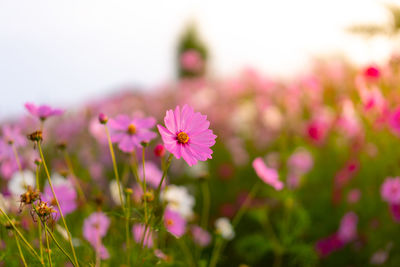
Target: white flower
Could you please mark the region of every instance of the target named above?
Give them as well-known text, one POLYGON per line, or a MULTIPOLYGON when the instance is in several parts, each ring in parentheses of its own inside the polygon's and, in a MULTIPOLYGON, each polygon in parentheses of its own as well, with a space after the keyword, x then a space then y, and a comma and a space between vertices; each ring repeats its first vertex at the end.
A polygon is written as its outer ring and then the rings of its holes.
POLYGON ((34 173, 28 170, 26 170, 22 172, 16 172, 11 179, 8 184, 8 188, 11 193, 15 196, 19 196, 25 192, 26 192, 27 186, 30 186, 35 187, 35 178, 36 180, 34 173))
POLYGON ((201 178, 207 176, 209 172, 208 170, 208 166, 207 162, 197 162, 199 163, 195 165, 190 167, 187 165, 185 170, 188 175, 194 178, 201 178))
MULTIPOLYGON (((110 188, 111 197, 112 199, 117 205, 121 205, 120 197, 119 195, 118 184, 116 180, 112 180, 114 181, 111 181, 109 186, 110 188)), ((123 189, 121 185, 121 187, 122 201, 125 202, 125 198, 123 193, 123 189)))
MULTIPOLYGON (((56 187, 61 186, 66 186, 72 189, 74 189, 74 187, 70 179, 65 178, 61 175, 58 173, 53 173, 51 177, 51 179, 52 185, 56 187)), ((48 185, 48 182, 46 182, 46 185, 48 185)))
POLYGON ((262 117, 264 125, 269 129, 276 131, 277 131, 282 127, 283 121, 283 117, 278 107, 271 105, 272 106, 268 106, 263 112, 263 116, 262 117))
POLYGON ((235 233, 231 224, 228 218, 224 217, 220 217, 222 218, 218 218, 215 222, 215 226, 218 233, 225 239, 230 240, 234 238, 235 234, 235 233))
POLYGON ((193 215, 193 209, 195 202, 195 200, 193 196, 189 194, 187 188, 183 186, 169 185, 165 189, 161 194, 161 200, 167 202, 167 206, 168 208, 177 212, 186 219, 190 219, 193 215))

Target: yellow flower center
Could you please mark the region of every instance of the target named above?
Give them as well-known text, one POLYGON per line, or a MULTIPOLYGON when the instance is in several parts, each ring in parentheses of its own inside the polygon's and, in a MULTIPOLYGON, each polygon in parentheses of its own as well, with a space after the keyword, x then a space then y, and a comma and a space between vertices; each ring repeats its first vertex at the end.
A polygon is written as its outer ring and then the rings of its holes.
POLYGON ((166 223, 168 226, 172 226, 174 223, 172 219, 168 219, 166 222, 166 223))
POLYGON ((134 124, 130 124, 128 127, 128 128, 127 132, 132 135, 136 133, 136 128, 134 124))
POLYGON ((189 140, 189 136, 184 132, 180 132, 179 134, 178 132, 177 138, 178 142, 182 144, 186 144, 189 140))

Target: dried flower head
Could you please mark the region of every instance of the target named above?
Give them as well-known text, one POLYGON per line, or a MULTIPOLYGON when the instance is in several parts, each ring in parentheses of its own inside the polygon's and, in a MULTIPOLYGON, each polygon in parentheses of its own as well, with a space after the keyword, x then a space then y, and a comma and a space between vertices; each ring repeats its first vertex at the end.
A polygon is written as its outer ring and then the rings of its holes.
POLYGON ((41 141, 43 140, 42 131, 38 130, 39 131, 36 131, 28 135, 27 137, 30 141, 37 142, 41 141))
POLYGON ((38 190, 34 190, 31 186, 28 185, 27 187, 27 191, 24 193, 20 195, 20 210, 21 212, 24 205, 29 205, 33 203, 37 200, 40 199, 40 193, 38 190))
MULTIPOLYGON (((40 200, 38 204, 34 206, 34 210, 41 220, 43 222, 50 221, 50 223, 53 223, 55 219, 54 215, 55 216, 57 212, 53 207, 46 202, 40 200)), ((31 214, 34 220, 34 218, 33 213, 31 213, 31 214)))

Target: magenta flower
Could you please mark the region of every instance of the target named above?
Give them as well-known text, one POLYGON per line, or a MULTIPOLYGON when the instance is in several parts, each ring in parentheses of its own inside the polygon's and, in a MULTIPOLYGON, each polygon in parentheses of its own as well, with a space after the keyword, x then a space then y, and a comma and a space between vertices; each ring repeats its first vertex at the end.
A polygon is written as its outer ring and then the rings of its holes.
POLYGON ((390 210, 392 217, 395 222, 400 223, 400 204, 390 204, 390 210))
MULTIPOLYGON (((141 224, 134 224, 132 230, 134 239, 136 243, 141 244, 141 241, 143 237, 145 230, 145 225, 141 224)), ((144 247, 151 248, 153 247, 153 238, 155 237, 155 233, 148 228, 145 235, 143 245, 144 247)))
POLYGON ((263 182, 273 187, 278 191, 283 189, 284 185, 279 179, 279 177, 278 173, 275 169, 267 167, 266 165, 260 157, 259 157, 254 160, 252 165, 256 172, 263 182))
POLYGON ((3 134, 3 138, 5 142, 14 144, 15 147, 18 147, 25 146, 27 142, 27 138, 23 135, 21 133, 21 128, 16 125, 15 126, 5 125, 4 125, 2 129, 3 134))
POLYGON ((385 180, 381 187, 381 195, 383 199, 384 200, 390 204, 400 204, 400 177, 391 178, 389 177, 385 179, 385 180))
POLYGON ((105 259, 109 258, 109 254, 107 250, 102 243, 101 240, 106 234, 108 230, 110 224, 110 220, 104 213, 100 212, 96 212, 91 214, 88 218, 85 219, 83 227, 83 235, 86 240, 94 247, 96 251, 99 255, 101 259, 105 259))
POLYGON ((332 235, 325 238, 321 239, 316 243, 315 248, 317 252, 320 257, 325 257, 337 250, 338 250, 344 246, 344 242, 339 239, 337 234, 336 233, 332 235))
POLYGON ((198 245, 201 247, 205 247, 209 245, 211 241, 211 237, 210 233, 205 230, 199 226, 195 225, 191 227, 191 232, 193 237, 193 241, 198 245))
POLYGON ((357 230, 358 216, 353 212, 349 212, 344 215, 342 219, 341 218, 340 226, 337 233, 338 237, 342 242, 347 243, 353 241, 357 236, 357 230))
POLYGON ((63 110, 59 109, 54 109, 49 106, 45 105, 37 106, 35 104, 31 103, 27 102, 29 103, 25 103, 25 107, 29 112, 32 115, 38 118, 43 121, 52 116, 62 115, 64 112, 63 110))
POLYGON ((396 135, 400 136, 400 107, 399 107, 395 109, 389 116, 388 122, 391 129, 396 135))
POLYGON ((180 238, 185 232, 186 228, 186 221, 179 213, 167 208, 164 213, 164 224, 168 232, 175 236, 176 238, 180 238))
POLYGON ((216 136, 209 128, 210 123, 207 119, 207 117, 198 112, 195 113, 193 109, 187 105, 183 105, 182 111, 178 105, 175 110, 167 110, 164 120, 166 128, 160 125, 157 126, 163 140, 166 149, 178 159, 182 157, 187 162, 189 166, 193 166, 199 161, 205 161, 212 158, 211 154, 214 152, 209 148, 214 145, 216 136))
POLYGON ((363 72, 365 78, 371 80, 376 80, 380 78, 380 74, 381 74, 379 69, 378 66, 374 65, 371 65, 366 68, 365 67, 364 74, 363 72))
POLYGON ((108 123, 113 132, 111 136, 112 142, 120 144, 117 146, 123 151, 128 153, 133 151, 135 147, 141 147, 141 142, 148 142, 156 137, 156 133, 149 130, 150 128, 154 127, 155 123, 155 119, 151 117, 147 118, 134 118, 132 119, 125 115, 119 115, 114 119, 110 119, 109 123, 108 123))
MULTIPOLYGON (((60 205, 61 210, 64 216, 76 210, 77 206, 77 194, 75 190, 72 185, 73 184, 67 183, 63 183, 59 184, 53 184, 53 187, 58 200, 60 205)), ((49 202, 53 207, 57 208, 56 202, 53 196, 50 186, 46 185, 44 189, 44 193, 42 197, 42 201, 49 202)), ((57 213, 56 217, 57 221, 60 217, 59 213, 57 213)))
MULTIPOLYGON (((160 169, 152 162, 147 161, 146 163, 145 161, 145 173, 146 183, 152 187, 155 188, 157 188, 162 178, 162 173, 160 169)), ((141 181, 143 181, 143 170, 142 163, 138 169, 138 173, 141 181)), ((165 185, 165 181, 164 180, 163 186, 165 185)))

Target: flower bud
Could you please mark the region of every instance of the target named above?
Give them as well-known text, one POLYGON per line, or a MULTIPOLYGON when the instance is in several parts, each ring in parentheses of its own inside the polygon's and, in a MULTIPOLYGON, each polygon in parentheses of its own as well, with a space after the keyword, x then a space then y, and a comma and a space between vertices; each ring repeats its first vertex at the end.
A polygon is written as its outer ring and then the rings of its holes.
POLYGON ((154 149, 154 154, 158 157, 163 157, 165 154, 165 149, 163 145, 162 144, 158 144, 154 149))
POLYGON ((108 118, 107 115, 103 114, 105 113, 100 113, 98 117, 100 123, 102 124, 106 124, 108 122, 108 118))

